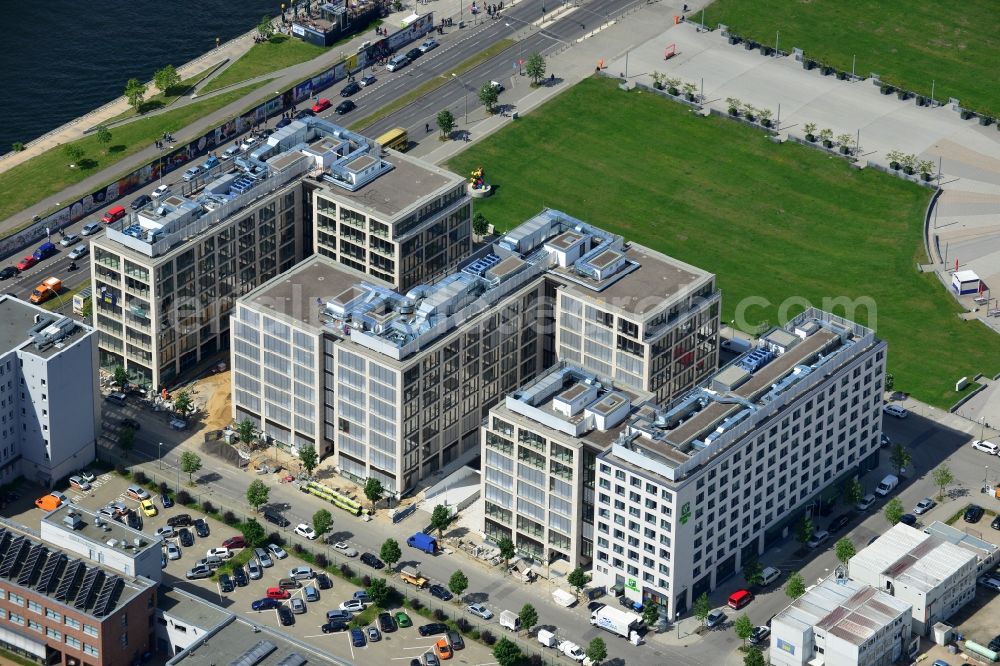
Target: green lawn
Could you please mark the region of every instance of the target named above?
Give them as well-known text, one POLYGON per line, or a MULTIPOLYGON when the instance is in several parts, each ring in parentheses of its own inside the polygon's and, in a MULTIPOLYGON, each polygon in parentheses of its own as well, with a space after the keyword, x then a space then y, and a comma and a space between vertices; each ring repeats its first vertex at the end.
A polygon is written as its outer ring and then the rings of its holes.
MULTIPOLYGON (((875 71, 885 80, 927 96, 931 94, 932 80, 936 82, 934 97, 945 102, 950 97, 959 98, 965 107, 1000 116, 1000 86, 995 85, 996 75, 996 65, 1000 60, 1000 9, 995 0, 968 0, 959 7, 950 7, 928 1, 840 0, 717 0, 705 11, 705 23, 711 27, 723 22, 735 33, 772 46, 779 30, 781 49, 802 48, 808 58, 851 72, 853 56, 857 56, 856 73, 866 76, 875 71)), ((699 11, 692 18, 700 19, 699 11)))
MULTIPOLYGON (((141 106, 143 114, 169 106, 186 94, 213 70, 209 68, 192 77, 182 80, 178 85, 170 87, 164 92, 156 92, 145 100, 141 106)), ((137 115, 135 110, 131 108, 129 110, 111 119, 105 124, 110 124, 124 119, 133 117, 137 115)), ((157 91, 156 88, 151 87, 149 92, 157 91)))
POLYGON ((207 83, 199 93, 204 93, 219 89, 233 84, 310 60, 324 53, 326 49, 305 42, 299 39, 292 39, 282 35, 273 37, 271 41, 255 45, 244 55, 224 70, 215 78, 207 83))
POLYGON ((498 192, 475 207, 500 229, 509 229, 547 206, 558 209, 717 274, 723 297, 723 319, 730 322, 739 303, 749 297, 765 297, 772 305, 748 309, 749 320, 777 323, 780 303, 795 296, 822 308, 825 298, 874 299, 877 319, 861 309, 854 316, 889 342, 889 371, 895 374, 895 386, 937 406, 948 407, 958 398, 953 385, 960 376, 1000 372, 1000 337, 977 322, 961 322, 955 315, 960 310, 935 277, 915 272, 916 262, 925 262, 920 226, 930 191, 873 170, 851 170, 844 161, 793 143, 773 144, 760 132, 723 118, 694 116, 687 108, 643 92, 624 93, 610 80, 589 79, 451 160, 450 167, 462 175, 481 165, 498 192))
POLYGON ((72 169, 68 166, 72 161, 62 147, 52 149, 0 174, 0 219, 5 219, 49 196, 85 179, 100 170, 112 166, 124 158, 149 146, 165 132, 176 132, 205 116, 238 100, 264 84, 258 83, 187 105, 165 113, 132 122, 112 129, 112 140, 108 146, 101 145, 93 134, 73 142, 83 150, 85 156, 77 162, 77 167, 72 169))

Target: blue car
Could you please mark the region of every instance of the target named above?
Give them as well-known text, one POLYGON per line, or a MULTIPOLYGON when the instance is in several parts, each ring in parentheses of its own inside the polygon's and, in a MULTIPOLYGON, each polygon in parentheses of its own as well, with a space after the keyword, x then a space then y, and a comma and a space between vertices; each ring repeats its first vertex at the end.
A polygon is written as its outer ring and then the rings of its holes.
POLYGON ((161 500, 163 508, 169 508, 174 506, 174 500, 166 494, 161 495, 161 500))
POLYGON ((260 611, 274 609, 278 608, 281 604, 278 600, 269 598, 264 598, 252 602, 251 607, 253 611, 260 611))
POLYGON ((364 633, 361 629, 357 628, 353 628, 351 631, 351 640, 354 647, 364 647, 366 644, 366 639, 364 633))

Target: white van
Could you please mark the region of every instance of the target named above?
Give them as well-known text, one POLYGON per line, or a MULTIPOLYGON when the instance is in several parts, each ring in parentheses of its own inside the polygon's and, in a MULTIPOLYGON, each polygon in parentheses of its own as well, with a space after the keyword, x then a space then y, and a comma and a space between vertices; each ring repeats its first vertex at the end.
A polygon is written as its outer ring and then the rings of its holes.
POLYGON ((774 567, 766 567, 761 571, 762 586, 768 586, 777 580, 781 575, 781 571, 774 567))
POLYGON ((908 414, 907 410, 897 405, 888 404, 883 407, 884 413, 897 418, 905 418, 908 414))
POLYGON ((830 537, 829 532, 824 530, 820 530, 815 532, 810 540, 806 544, 806 546, 812 549, 816 548, 826 541, 830 537))
POLYGON ((557 644, 557 639, 554 633, 544 629, 540 629, 537 634, 537 639, 539 643, 546 647, 555 647, 557 644))
POLYGON ((898 477, 890 474, 883 478, 876 488, 875 491, 876 494, 883 497, 888 496, 891 491, 898 485, 899 481, 898 477))
POLYGON ((386 70, 392 72, 396 71, 409 63, 409 58, 405 55, 397 55, 390 59, 386 66, 386 70))

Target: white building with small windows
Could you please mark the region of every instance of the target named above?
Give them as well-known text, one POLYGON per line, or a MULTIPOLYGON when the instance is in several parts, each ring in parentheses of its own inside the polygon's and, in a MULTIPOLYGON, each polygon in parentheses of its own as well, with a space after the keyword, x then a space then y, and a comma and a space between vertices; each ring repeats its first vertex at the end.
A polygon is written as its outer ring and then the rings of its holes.
POLYGON ((856 554, 849 562, 850 577, 887 593, 912 606, 913 632, 923 635, 935 624, 946 620, 974 598, 975 592, 978 558, 976 553, 935 534, 930 534, 898 522, 873 543, 856 554))
POLYGON ((770 663, 775 666, 887 666, 897 662, 907 649, 911 636, 911 620, 909 604, 886 593, 854 580, 829 577, 812 587, 775 616, 771 623, 770 663))
POLYGON ((94 460, 100 410, 96 365, 97 359, 96 339, 93 329, 70 318, 3 294, 0 298, 0 483, 8 483, 19 475, 50 488, 55 482, 94 460))
POLYGON ((626 596, 636 602, 652 601, 666 607, 670 615, 692 608, 692 600, 738 572, 746 560, 757 557, 771 543, 782 538, 802 510, 830 485, 873 467, 878 455, 886 347, 870 329, 811 308, 788 324, 763 336, 759 345, 663 408, 645 404, 627 423, 617 439, 597 457, 594 580, 597 585, 623 588, 626 596))

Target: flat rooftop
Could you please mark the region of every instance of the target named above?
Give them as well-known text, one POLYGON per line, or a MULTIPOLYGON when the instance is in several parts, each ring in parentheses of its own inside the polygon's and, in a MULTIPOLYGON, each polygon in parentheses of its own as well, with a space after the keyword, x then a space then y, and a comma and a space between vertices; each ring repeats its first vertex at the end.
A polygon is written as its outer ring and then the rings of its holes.
POLYGON ((288 321, 307 324, 318 332, 323 326, 320 317, 320 310, 326 302, 343 298, 345 293, 356 289, 356 285, 362 281, 388 286, 377 279, 333 261, 320 255, 312 255, 284 273, 280 274, 241 297, 240 301, 262 312, 279 316, 288 321))
POLYGON ((880 537, 875 542, 863 549, 849 561, 852 572, 858 569, 884 575, 896 584, 919 590, 925 593, 933 589, 971 560, 977 559, 976 553, 945 540, 938 536, 898 523, 880 537))
POLYGON ((204 631, 208 631, 228 620, 232 617, 232 613, 222 608, 197 597, 186 593, 170 586, 160 585, 157 596, 157 606, 158 610, 187 625, 197 627, 204 631))
POLYGON ((387 149, 383 155, 383 160, 392 164, 394 168, 353 192, 329 185, 322 188, 319 193, 352 207, 369 212, 378 219, 389 222, 440 189, 450 185, 454 186, 463 180, 459 177, 429 164, 387 149))
POLYGON ((149 549, 160 549, 162 540, 158 535, 152 535, 133 529, 122 523, 101 516, 98 522, 99 514, 72 503, 64 503, 59 507, 45 515, 41 520, 66 532, 96 544, 109 545, 113 541, 120 545, 123 551, 137 555, 149 549), (75 522, 76 530, 63 521, 70 517, 69 513, 74 513, 80 520, 75 522), (136 539, 140 540, 141 546, 135 547, 136 539))
MULTIPOLYGON (((614 307, 622 312, 640 316, 652 311, 663 309, 679 296, 684 295, 712 278, 712 274, 635 243, 630 243, 624 253, 624 258, 635 267, 630 272, 628 269, 608 280, 607 287, 598 281, 584 278, 569 268, 554 268, 549 271, 552 275, 566 278, 569 282, 563 289, 582 299, 602 307, 614 307), (586 287, 582 290, 578 285, 586 287)), ((604 264, 613 260, 619 253, 608 250, 594 258, 591 262, 604 264)))
POLYGON ((91 328, 64 316, 54 313, 9 295, 0 295, 0 356, 19 349, 45 359, 50 358, 77 339, 84 333, 89 332, 91 328), (59 334, 57 344, 49 344, 39 348, 31 341, 30 332, 39 322, 34 321, 36 316, 45 317, 53 323, 61 321, 66 325, 66 330, 59 334))
POLYGON ((327 656, 320 651, 282 632, 268 627, 264 624, 254 625, 235 615, 233 620, 217 631, 200 640, 168 661, 167 666, 183 665, 188 666, 277 666, 287 659, 293 664, 324 664, 332 666, 342 666, 343 661, 327 656), (298 655, 302 660, 295 660, 293 655, 298 655))
POLYGON ((829 577, 809 589, 778 614, 772 621, 789 625, 802 632, 814 627, 859 647, 882 629, 890 625, 896 618, 909 612, 910 605, 886 593, 849 579, 839 581, 829 577))

